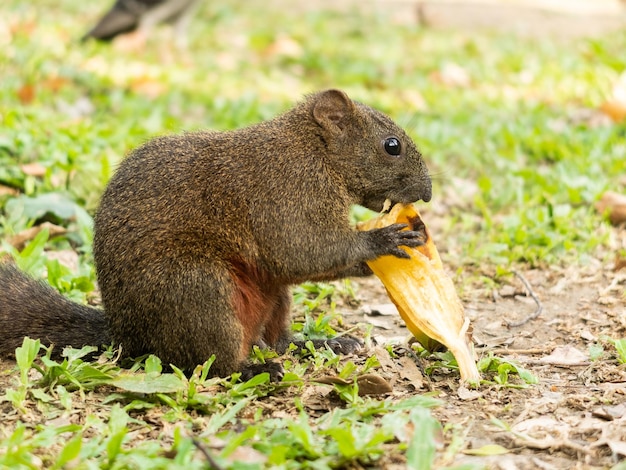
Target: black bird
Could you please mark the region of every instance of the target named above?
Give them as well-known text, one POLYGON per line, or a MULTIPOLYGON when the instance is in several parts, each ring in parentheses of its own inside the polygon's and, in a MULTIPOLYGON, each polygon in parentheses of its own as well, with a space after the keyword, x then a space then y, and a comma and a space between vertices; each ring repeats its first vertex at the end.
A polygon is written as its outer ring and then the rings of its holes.
POLYGON ((147 31, 156 24, 166 22, 174 24, 176 37, 180 39, 184 36, 194 8, 201 0, 116 0, 112 7, 82 39, 93 38, 104 41, 109 41, 118 35, 137 30, 147 31))

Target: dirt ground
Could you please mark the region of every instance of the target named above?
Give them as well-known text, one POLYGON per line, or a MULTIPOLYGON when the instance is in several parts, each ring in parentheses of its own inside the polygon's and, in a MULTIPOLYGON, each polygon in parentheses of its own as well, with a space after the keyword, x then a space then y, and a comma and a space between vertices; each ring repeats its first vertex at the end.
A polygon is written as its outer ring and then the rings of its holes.
MULTIPOLYGON (((395 372, 401 379, 390 379, 396 393, 410 382, 417 389, 405 388, 407 393, 433 391, 446 403, 433 411, 445 426, 459 428, 466 437, 466 445, 473 450, 489 444, 498 444, 510 450, 506 455, 456 457, 455 462, 481 462, 494 469, 573 469, 610 468, 626 457, 626 364, 620 364, 615 350, 606 338, 626 338, 626 271, 614 253, 626 246, 626 231, 622 228, 611 228, 608 248, 584 265, 518 270, 521 276, 511 275, 494 287, 487 280, 494 278, 494 267, 463 268, 455 280, 472 323, 475 346, 479 358, 490 354, 515 361, 538 377, 539 382, 520 389, 484 384, 478 392, 459 388, 457 374, 446 375, 440 368, 430 377, 406 370, 414 367, 415 361, 396 360, 395 372), (509 425, 508 431, 496 425, 493 417, 509 425), (536 318, 523 322, 537 312, 537 301, 543 309, 536 318), (605 348, 598 358, 594 352, 599 344, 605 348)), ((373 324, 372 337, 380 342, 398 340, 405 345, 408 333, 390 305, 383 288, 375 278, 356 282, 361 305, 360 312, 346 318, 373 324), (369 316, 362 311, 391 311, 388 315, 369 316)), ((421 368, 429 366, 430 358, 416 362, 421 368)))
MULTIPOLYGON (((565 469, 610 468, 626 455, 626 366, 618 362, 603 337, 620 338, 626 335, 626 310, 623 296, 626 272, 613 272, 611 267, 596 266, 583 269, 577 268, 542 271, 534 270, 521 273, 540 301, 543 309, 539 316, 518 327, 508 327, 508 323, 522 320, 536 311, 536 305, 519 278, 511 276, 511 283, 489 292, 483 288, 464 292, 466 311, 472 321, 477 353, 481 357, 491 352, 496 356, 516 361, 539 378, 539 383, 518 389, 486 384, 475 392, 458 387, 458 376, 437 370, 431 377, 421 376, 417 392, 434 391, 446 404, 433 412, 446 426, 457 426, 465 433, 468 446, 475 449, 490 444, 498 444, 510 450, 509 454, 494 456, 466 456, 454 462, 482 462, 495 469, 565 469), (606 353, 598 360, 590 360, 589 348, 599 342, 605 345, 606 353), (494 417, 506 423, 515 432, 507 432, 492 422, 494 417)), ((372 336, 380 341, 390 338, 406 342, 407 332, 396 315, 368 317, 364 314, 362 320, 375 324, 372 336)), ((359 289, 366 311, 369 300, 378 309, 377 302, 387 303, 383 289, 374 281, 367 281, 359 289)), ((411 376, 401 367, 414 367, 404 359, 395 372, 405 379, 411 376)), ((429 358, 417 363, 422 367, 429 365, 429 358)))

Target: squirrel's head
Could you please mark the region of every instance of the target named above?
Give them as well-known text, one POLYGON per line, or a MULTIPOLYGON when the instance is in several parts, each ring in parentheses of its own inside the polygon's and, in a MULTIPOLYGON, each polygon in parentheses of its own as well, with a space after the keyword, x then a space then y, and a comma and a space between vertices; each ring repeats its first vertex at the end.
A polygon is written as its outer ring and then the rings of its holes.
POLYGON ((344 92, 337 90, 326 90, 310 97, 312 116, 327 150, 326 155, 332 168, 346 184, 348 190, 355 198, 357 203, 375 211, 381 211, 387 198, 393 204, 400 202, 406 204, 421 200, 428 202, 431 198, 432 190, 431 178, 420 153, 411 139, 400 127, 384 114, 360 103, 352 101, 344 92))

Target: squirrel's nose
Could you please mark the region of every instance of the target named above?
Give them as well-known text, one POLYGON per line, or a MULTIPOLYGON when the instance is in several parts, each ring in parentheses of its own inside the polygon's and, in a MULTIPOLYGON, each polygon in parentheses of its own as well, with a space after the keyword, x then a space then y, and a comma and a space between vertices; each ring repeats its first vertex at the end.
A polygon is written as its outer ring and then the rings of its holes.
POLYGON ((423 191, 421 194, 421 200, 425 202, 429 202, 431 200, 432 196, 432 183, 429 177, 427 183, 424 184, 423 191))

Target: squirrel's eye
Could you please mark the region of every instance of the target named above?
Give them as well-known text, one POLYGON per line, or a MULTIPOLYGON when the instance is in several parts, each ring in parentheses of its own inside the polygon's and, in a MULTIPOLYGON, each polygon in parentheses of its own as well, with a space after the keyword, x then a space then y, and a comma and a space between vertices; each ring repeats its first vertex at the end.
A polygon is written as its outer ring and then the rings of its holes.
POLYGON ((392 156, 397 156, 401 154, 401 144, 399 139, 395 137, 389 137, 384 140, 383 145, 384 148, 387 153, 392 156))

